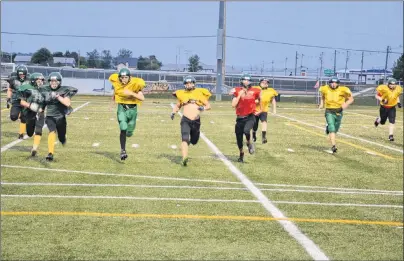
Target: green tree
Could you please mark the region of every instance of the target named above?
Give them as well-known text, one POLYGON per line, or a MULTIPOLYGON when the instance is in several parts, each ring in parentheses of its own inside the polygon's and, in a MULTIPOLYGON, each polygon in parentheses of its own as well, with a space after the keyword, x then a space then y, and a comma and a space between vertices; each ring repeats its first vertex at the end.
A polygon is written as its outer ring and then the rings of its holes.
POLYGON ((204 69, 203 68, 199 63, 200 63, 200 59, 198 55, 194 55, 190 57, 189 56, 188 62, 189 60, 188 71, 191 72, 196 72, 204 69))
POLYGON ((132 51, 129 50, 124 48, 121 48, 118 52, 117 57, 124 58, 131 58, 132 56, 132 51))
POLYGON ((51 55, 54 57, 64 57, 64 56, 63 52, 61 52, 57 51, 59 52, 55 52, 51 55))
POLYGON ((38 64, 42 64, 51 63, 52 61, 52 55, 50 51, 46 48, 41 48, 33 54, 31 58, 31 63, 38 64))
POLYGON ((393 77, 398 80, 404 80, 404 54, 402 54, 400 58, 395 62, 393 69, 393 77))
POLYGON ((87 62, 87 66, 90 68, 99 68, 100 64, 100 55, 96 48, 93 51, 89 52, 87 52, 88 59, 87 62))
POLYGON ((148 57, 143 57, 141 55, 138 59, 137 68, 139 70, 160 70, 160 69, 162 66, 162 62, 161 62, 157 59, 155 55, 151 55, 148 57))
POLYGON ((111 63, 113 58, 112 57, 110 50, 103 50, 102 53, 101 67, 105 69, 107 69, 111 68, 111 63))
POLYGON ((71 58, 71 54, 69 50, 67 50, 64 55, 64 57, 68 57, 71 58))

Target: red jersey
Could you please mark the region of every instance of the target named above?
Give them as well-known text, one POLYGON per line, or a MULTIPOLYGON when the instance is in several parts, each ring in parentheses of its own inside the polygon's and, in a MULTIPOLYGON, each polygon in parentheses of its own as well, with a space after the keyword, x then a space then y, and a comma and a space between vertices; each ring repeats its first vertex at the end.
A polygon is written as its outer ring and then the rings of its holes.
MULTIPOLYGON (((239 116, 247 116, 254 113, 256 108, 256 104, 254 100, 259 99, 260 95, 261 89, 251 87, 247 89, 247 95, 243 97, 239 100, 239 102, 236 107, 236 115, 239 116)), ((235 88, 234 89, 234 97, 238 97, 239 92, 244 88, 242 87, 237 87, 235 88)))

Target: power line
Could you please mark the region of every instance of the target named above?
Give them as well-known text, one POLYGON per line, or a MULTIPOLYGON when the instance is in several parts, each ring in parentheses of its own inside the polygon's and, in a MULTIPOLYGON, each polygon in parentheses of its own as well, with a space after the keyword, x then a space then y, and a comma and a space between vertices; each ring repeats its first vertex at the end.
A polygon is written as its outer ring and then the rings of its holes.
POLYGON ((9 32, 1 32, 1 34, 22 35, 36 36, 57 37, 65 37, 86 38, 100 38, 121 39, 160 39, 177 38, 181 39, 186 38, 209 38, 218 37, 215 35, 204 35, 182 36, 116 36, 94 35, 87 35, 65 34, 51 34, 35 33, 31 33, 9 32))
MULTIPOLYGON (((336 50, 353 51, 362 52, 362 51, 366 52, 381 53, 386 53, 386 51, 370 50, 355 49, 347 48, 333 47, 325 46, 313 45, 301 44, 282 42, 277 41, 265 40, 252 38, 233 36, 227 36, 225 37, 243 40, 255 41, 260 42, 264 42, 278 44, 289 45, 294 46, 309 47, 314 48, 331 49, 336 50)), ((391 53, 401 54, 403 53, 395 52, 388 52, 391 53)))

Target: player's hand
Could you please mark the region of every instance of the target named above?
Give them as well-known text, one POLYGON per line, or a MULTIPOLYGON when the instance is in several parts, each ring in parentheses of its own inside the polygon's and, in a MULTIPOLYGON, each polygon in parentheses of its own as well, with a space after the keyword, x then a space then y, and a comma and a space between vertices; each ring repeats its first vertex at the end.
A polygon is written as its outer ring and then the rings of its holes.
POLYGON ((124 88, 123 93, 124 95, 128 96, 132 96, 133 92, 132 94, 132 91, 125 89, 124 88))
POLYGON ((59 93, 52 91, 50 94, 50 96, 52 100, 56 99, 60 96, 59 93))
POLYGON ((245 97, 246 93, 246 92, 244 89, 240 91, 238 97, 242 98, 245 97))
POLYGON ((343 110, 347 108, 348 106, 348 104, 344 103, 341 105, 341 107, 343 110))
POLYGON ((323 109, 324 108, 322 104, 321 103, 318 107, 318 109, 323 109))
POLYGON ((272 113, 274 115, 278 114, 277 113, 275 109, 272 113))
POLYGON ((388 102, 388 100, 386 99, 382 99, 381 103, 382 101, 382 104, 387 104, 388 102))
POLYGON ((400 102, 396 105, 398 105, 398 108, 402 108, 402 106, 400 102))
POLYGON ((176 113, 172 112, 170 116, 170 117, 173 121, 176 113))
POLYGON ((205 109, 205 107, 203 106, 199 106, 198 109, 200 111, 204 111, 205 109))
POLYGON ((30 103, 29 108, 31 110, 35 112, 38 112, 40 108, 39 104, 35 103, 30 103))
POLYGON ((6 106, 8 110, 11 106, 11 98, 7 98, 6 106))
POLYGON ((257 111, 255 111, 254 114, 256 116, 261 115, 259 114, 263 111, 259 110, 257 111))

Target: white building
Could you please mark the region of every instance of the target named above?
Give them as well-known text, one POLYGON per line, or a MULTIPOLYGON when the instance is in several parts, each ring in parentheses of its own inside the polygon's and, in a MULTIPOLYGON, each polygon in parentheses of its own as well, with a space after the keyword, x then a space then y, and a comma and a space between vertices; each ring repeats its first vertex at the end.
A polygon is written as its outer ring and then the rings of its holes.
POLYGON ((359 69, 348 69, 345 74, 345 70, 338 70, 337 73, 337 77, 341 79, 348 79, 356 82, 359 84, 377 84, 377 82, 381 79, 392 77, 392 71, 388 70, 380 69, 363 69, 362 71, 359 69))

